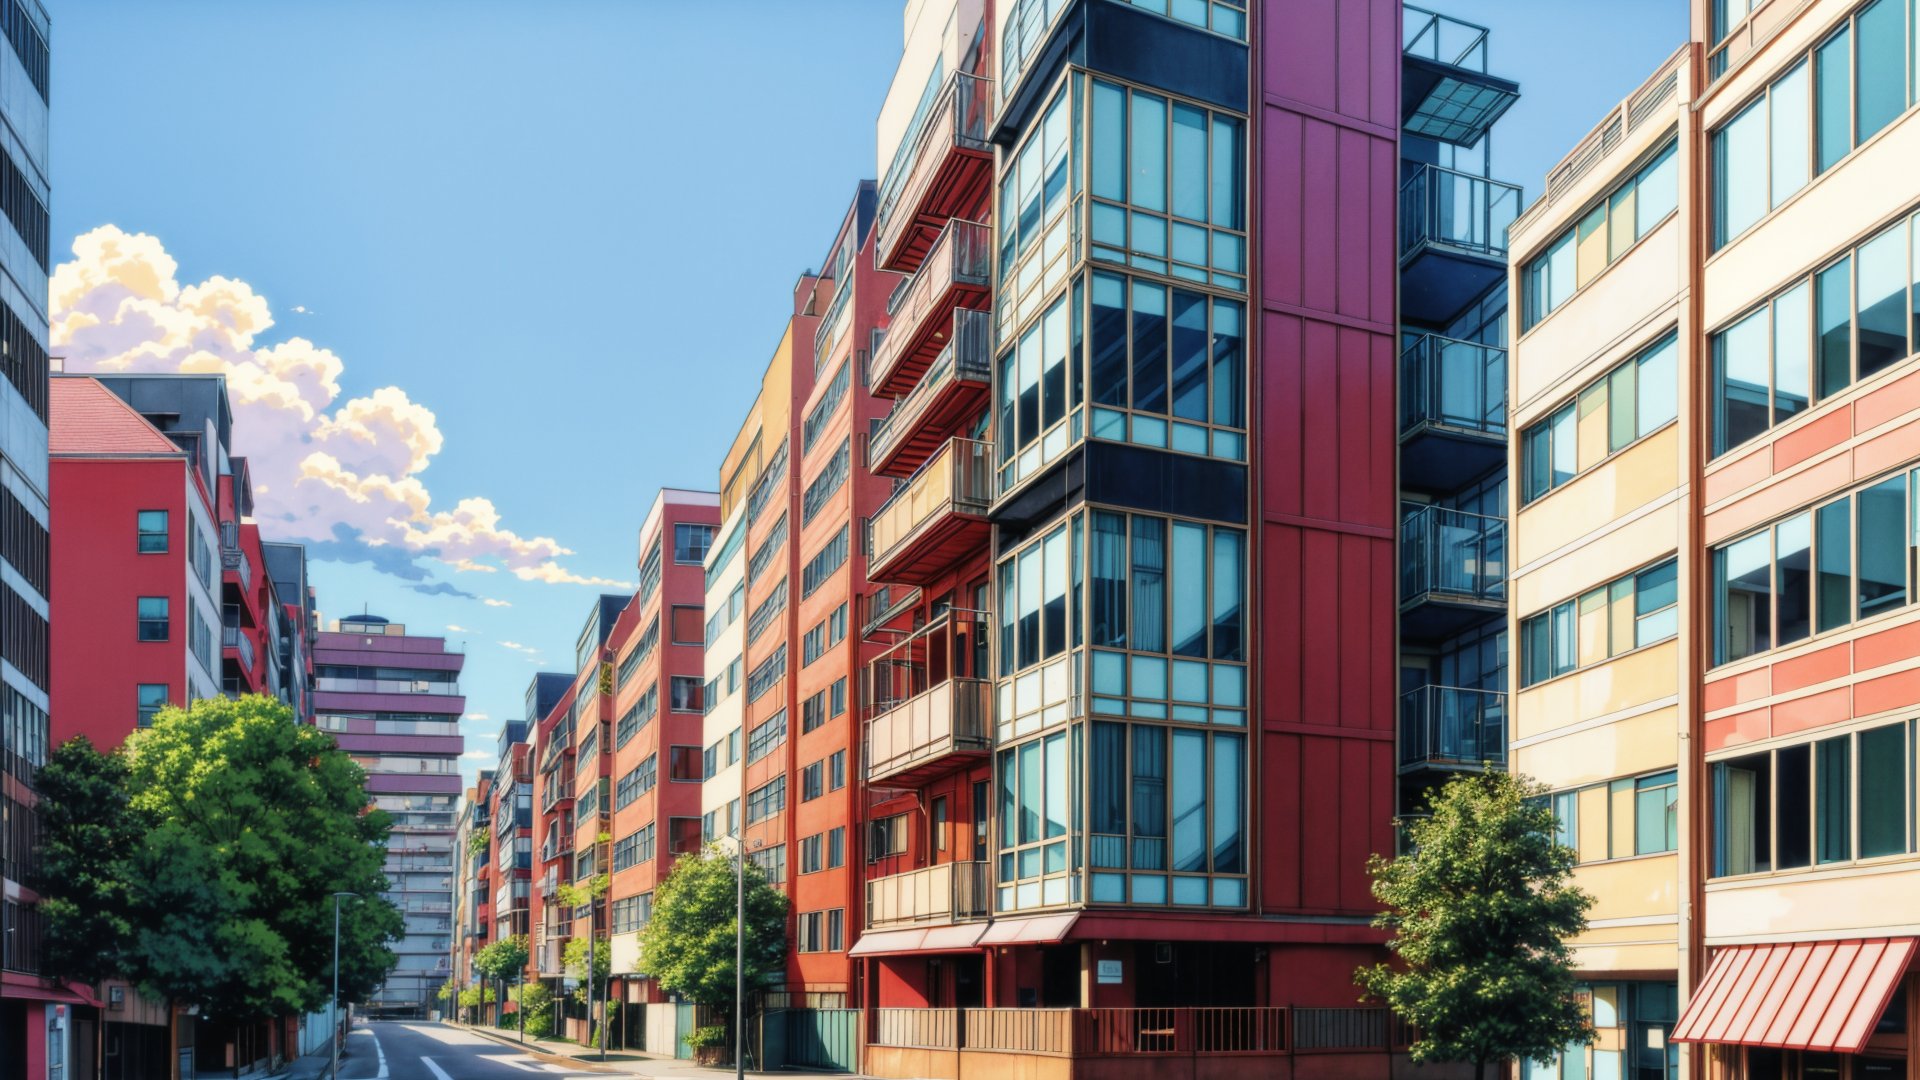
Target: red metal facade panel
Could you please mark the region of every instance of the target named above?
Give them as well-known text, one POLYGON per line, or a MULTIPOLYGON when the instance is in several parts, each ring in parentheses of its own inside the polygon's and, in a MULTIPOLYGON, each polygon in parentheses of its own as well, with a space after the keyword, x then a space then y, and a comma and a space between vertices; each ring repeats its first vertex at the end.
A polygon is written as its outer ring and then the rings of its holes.
POLYGON ((1733 946, 1718 951, 1675 1027, 1673 1041, 1762 1046, 1825 1052, 1860 1053, 1913 959, 1920 938, 1880 939, 1733 946))

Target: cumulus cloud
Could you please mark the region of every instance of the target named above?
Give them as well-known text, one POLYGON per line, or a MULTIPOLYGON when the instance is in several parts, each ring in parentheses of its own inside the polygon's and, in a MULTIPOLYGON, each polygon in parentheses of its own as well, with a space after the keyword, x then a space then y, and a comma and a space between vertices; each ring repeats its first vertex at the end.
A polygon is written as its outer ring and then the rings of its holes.
POLYGON ((511 607, 512 605, 510 601, 489 597, 485 597, 482 602, 489 607, 511 607))
MULTIPOLYGON (((459 633, 467 633, 472 632, 467 628, 454 624, 447 624, 445 628, 448 632, 459 633)), ((484 719, 484 714, 470 714, 465 718, 470 719, 484 719)))
POLYGON ((418 593, 474 596, 431 578, 418 560, 433 558, 460 572, 509 572, 523 581, 631 588, 630 583, 578 572, 560 561, 574 552, 551 537, 522 535, 505 526, 490 499, 471 495, 437 507, 422 475, 445 446, 434 412, 396 385, 345 398, 340 381, 346 365, 334 352, 296 335, 270 345, 258 339, 275 324, 270 305, 246 282, 217 275, 197 284, 180 284, 177 263, 156 237, 103 225, 73 241, 73 259, 55 267, 51 285, 53 345, 71 372, 204 372, 225 374, 235 416, 235 451, 250 458, 258 520, 271 523, 276 534, 310 540, 315 558, 362 562, 412 583, 418 593))

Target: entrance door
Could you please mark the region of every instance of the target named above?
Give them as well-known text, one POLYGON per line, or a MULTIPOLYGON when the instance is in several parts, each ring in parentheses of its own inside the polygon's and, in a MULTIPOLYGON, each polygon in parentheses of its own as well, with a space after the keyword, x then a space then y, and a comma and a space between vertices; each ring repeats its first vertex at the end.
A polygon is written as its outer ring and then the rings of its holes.
POLYGON ((1080 1007, 1081 949, 1076 943, 1041 947, 1042 968, 1041 1007, 1080 1007))
POLYGON ((963 955, 949 959, 953 974, 953 1004, 960 1008, 975 1008, 984 1006, 984 984, 983 971, 984 957, 979 955, 963 955))

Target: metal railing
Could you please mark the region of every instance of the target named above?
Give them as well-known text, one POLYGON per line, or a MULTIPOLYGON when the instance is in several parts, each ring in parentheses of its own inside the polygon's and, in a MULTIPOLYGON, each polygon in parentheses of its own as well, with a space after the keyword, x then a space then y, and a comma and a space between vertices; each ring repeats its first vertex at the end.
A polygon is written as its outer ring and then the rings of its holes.
POLYGON ((254 670, 256 659, 255 647, 250 637, 243 633, 239 627, 222 626, 222 647, 235 649, 239 654, 243 667, 249 671, 254 670))
POLYGON ((872 516, 868 524, 868 548, 871 565, 883 563, 936 516, 957 512, 984 515, 991 501, 992 445, 983 441, 955 437, 925 462, 910 480, 893 494, 872 516))
POLYGON ((866 928, 872 929, 932 923, 950 923, 986 918, 991 912, 991 884, 988 863, 982 860, 940 864, 869 880, 866 884, 866 928))
POLYGON ((1400 738, 1399 761, 1402 766, 1433 764, 1476 767, 1486 763, 1504 769, 1507 740, 1505 692, 1431 685, 1403 693, 1400 704, 1400 738))
POLYGON ((929 152, 943 154, 955 147, 984 152, 989 151, 988 133, 992 109, 992 80, 964 72, 955 72, 944 85, 916 128, 909 131, 900 144, 878 191, 874 234, 882 240, 882 249, 891 248, 892 228, 898 229, 902 211, 910 222, 913 210, 933 171, 926 159, 929 152))
POLYGON ((929 249, 928 254, 910 280, 908 287, 893 294, 887 334, 878 344, 871 361, 870 378, 874 385, 885 384, 909 351, 924 343, 916 332, 957 285, 967 285, 983 291, 990 285, 992 234, 989 225, 955 219, 948 222, 929 249))
POLYGON ((1407 1047, 1413 1033, 1385 1008, 1299 1009, 1284 1007, 1151 1007, 1143 1008, 1030 1008, 874 1009, 868 1043, 875 1046, 992 1052, 1082 1058, 1134 1056, 1283 1055, 1299 1052, 1382 1052, 1407 1047))
POLYGON ((458 696, 460 692, 456 681, 367 679, 316 677, 313 689, 320 691, 346 693, 424 694, 458 696))
POLYGON ((1487 46, 1489 31, 1486 27, 1405 3, 1403 7, 1403 53, 1483 74, 1488 70, 1487 46))
POLYGON ((1402 406, 1401 431, 1405 433, 1423 422, 1476 431, 1504 438, 1507 432, 1506 349, 1427 334, 1421 336, 1401 354, 1402 406))
POLYGON ((867 448, 868 467, 885 458, 898 442, 914 431, 930 405, 952 384, 959 381, 988 382, 991 376, 991 316, 988 312, 964 308, 953 311, 951 336, 937 358, 906 397, 897 401, 886 415, 873 421, 867 448))
POLYGON ((1505 600, 1505 518, 1471 513, 1427 505, 1402 517, 1402 567, 1401 595, 1403 602, 1427 595, 1482 601, 1505 600))
POLYGON ((1422 166, 1403 182, 1400 189, 1401 232, 1399 249, 1404 256, 1423 243, 1441 245, 1481 255, 1505 258, 1508 229, 1521 211, 1521 189, 1514 185, 1430 164, 1422 166))

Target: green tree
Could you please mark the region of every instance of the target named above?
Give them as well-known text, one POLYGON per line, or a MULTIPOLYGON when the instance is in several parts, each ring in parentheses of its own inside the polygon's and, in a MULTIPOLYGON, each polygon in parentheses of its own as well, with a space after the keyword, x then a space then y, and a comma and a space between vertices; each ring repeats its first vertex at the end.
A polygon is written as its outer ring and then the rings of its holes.
POLYGON ((510 991, 509 998, 523 1017, 525 1035, 537 1039, 546 1037, 553 1032, 552 994, 544 984, 535 982, 521 984, 510 991))
MULTIPOLYGON (((681 857, 655 891, 652 918, 641 934, 639 967, 657 979, 663 989, 730 1012, 735 1003, 736 931, 736 860, 711 843, 701 852, 681 857)), ((758 866, 749 861, 745 864, 745 901, 744 984, 756 987, 783 965, 787 898, 768 884, 758 866)))
POLYGON ((526 935, 512 935, 489 944, 476 951, 472 962, 474 969, 486 977, 502 985, 522 980, 530 954, 526 935))
POLYGON ((1390 861, 1374 855, 1369 864, 1373 893, 1386 909, 1374 924, 1392 932, 1388 946, 1399 962, 1376 965, 1356 973, 1359 984, 1417 1027, 1421 1036, 1411 1049, 1416 1061, 1471 1061, 1482 1078, 1490 1065, 1516 1060, 1545 1060, 1569 1045, 1591 1042, 1594 1030, 1575 997, 1576 981, 1568 939, 1584 930, 1593 899, 1569 880, 1577 854, 1555 841, 1555 819, 1544 799, 1545 789, 1499 772, 1458 776, 1434 795, 1431 818, 1410 824, 1410 852, 1390 861))
POLYGON ((257 694, 237 700, 213 699, 161 710, 151 727, 133 733, 125 748, 131 808, 147 823, 141 843, 126 862, 140 893, 134 944, 124 973, 157 996, 197 1002, 207 1014, 249 1020, 320 1009, 331 993, 334 891, 359 894, 341 903, 339 983, 342 1001, 363 1000, 395 964, 390 945, 403 934, 402 915, 380 895, 388 885, 383 866, 389 816, 368 806, 364 773, 323 730, 295 723, 288 706, 257 694))
POLYGON ((56 748, 37 774, 38 812, 41 828, 38 878, 31 883, 42 895, 40 910, 45 920, 42 953, 43 970, 55 976, 93 984, 126 970, 135 937, 139 883, 125 872, 144 835, 144 822, 129 804, 126 763, 119 754, 102 754, 82 735, 56 748))
POLYGON ((491 843, 491 836, 490 829, 484 827, 473 831, 469 835, 467 845, 467 852, 470 857, 488 851, 491 843))

